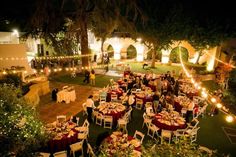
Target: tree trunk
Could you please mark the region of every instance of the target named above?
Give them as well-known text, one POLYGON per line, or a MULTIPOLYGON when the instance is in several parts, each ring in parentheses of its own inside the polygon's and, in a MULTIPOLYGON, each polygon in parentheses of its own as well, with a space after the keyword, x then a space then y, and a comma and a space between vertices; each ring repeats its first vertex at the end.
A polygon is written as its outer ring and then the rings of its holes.
POLYGON ((201 56, 202 52, 203 51, 199 51, 199 54, 195 63, 195 64, 199 64, 199 60, 201 56))
POLYGON ((80 25, 81 37, 81 48, 82 62, 82 66, 84 67, 89 66, 89 57, 90 59, 89 54, 90 56, 89 52, 88 45, 88 40, 87 25, 87 20, 86 13, 85 13, 81 15, 80 25))
POLYGON ((156 49, 157 48, 153 47, 152 52, 152 57, 151 68, 155 68, 156 54, 156 49))
POLYGON ((101 64, 105 63, 104 62, 104 57, 103 59, 104 54, 104 50, 103 47, 105 40, 105 38, 102 38, 101 41, 101 56, 102 54, 101 59, 101 64))

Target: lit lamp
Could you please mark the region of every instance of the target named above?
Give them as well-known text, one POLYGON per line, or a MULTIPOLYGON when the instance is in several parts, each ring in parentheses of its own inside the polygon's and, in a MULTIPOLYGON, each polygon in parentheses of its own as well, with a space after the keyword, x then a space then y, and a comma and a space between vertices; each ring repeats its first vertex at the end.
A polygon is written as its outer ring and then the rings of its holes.
POLYGON ((215 103, 216 101, 216 99, 215 98, 211 98, 211 102, 215 103))
POLYGON ((218 103, 216 104, 217 108, 220 108, 218 109, 222 108, 222 104, 218 103))
POLYGON ((114 49, 114 59, 116 60, 120 60, 121 56, 120 54, 121 46, 121 45, 118 39, 116 37, 114 40, 114 47, 113 45, 114 49))
POLYGON ((233 117, 231 115, 227 115, 229 116, 226 116, 226 121, 230 123, 233 122, 233 117))

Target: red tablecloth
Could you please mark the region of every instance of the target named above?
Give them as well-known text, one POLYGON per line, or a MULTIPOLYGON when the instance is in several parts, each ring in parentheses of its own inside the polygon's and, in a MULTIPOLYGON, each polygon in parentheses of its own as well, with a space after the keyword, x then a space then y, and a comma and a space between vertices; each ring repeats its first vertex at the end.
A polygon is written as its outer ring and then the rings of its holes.
POLYGON ((145 104, 147 102, 153 102, 153 97, 152 96, 150 97, 147 96, 141 97, 137 95, 135 95, 135 98, 138 98, 143 100, 143 104, 145 104))
POLYGON ((120 111, 122 112, 115 112, 117 113, 113 112, 112 112, 108 114, 109 113, 105 114, 104 115, 112 116, 113 118, 113 124, 115 127, 119 118, 122 118, 125 113, 125 111, 120 111))
MULTIPOLYGON (((174 105, 175 111, 179 112, 180 114, 183 107, 180 103, 179 105, 179 102, 174 101, 174 105)), ((199 111, 199 106, 195 104, 194 109, 193 111, 195 111, 192 113, 197 114, 199 111)))
POLYGON ((156 125, 157 127, 161 129, 174 131, 178 129, 182 129, 186 128, 186 124, 176 126, 174 125, 168 125, 164 123, 159 122, 158 119, 162 118, 161 117, 161 115, 160 114, 156 114, 154 117, 154 120, 153 118, 152 123, 156 125))
POLYGON ((122 89, 118 89, 120 90, 113 90, 107 93, 107 99, 106 97, 107 102, 110 102, 111 100, 111 94, 116 94, 118 98, 123 95, 123 93, 122 89))
POLYGON ((57 140, 53 139, 49 140, 48 145, 48 147, 46 149, 47 152, 54 153, 59 151, 68 150, 69 150, 69 145, 70 145, 79 141, 77 135, 78 137, 78 131, 73 128, 74 129, 70 129, 74 131, 74 136, 68 137, 68 134, 64 134, 62 138, 59 140, 57 140))

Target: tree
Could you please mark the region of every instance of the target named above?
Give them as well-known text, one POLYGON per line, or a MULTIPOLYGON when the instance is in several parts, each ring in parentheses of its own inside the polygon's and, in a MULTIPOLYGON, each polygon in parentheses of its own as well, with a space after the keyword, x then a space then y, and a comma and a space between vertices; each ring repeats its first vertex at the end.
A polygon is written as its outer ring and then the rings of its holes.
POLYGON ((5 156, 5 157, 13 155, 21 157, 31 156, 35 156, 34 154, 43 143, 46 142, 47 137, 44 131, 44 128, 42 123, 37 117, 35 110, 30 107, 20 95, 19 89, 9 85, 1 85, 0 88, 0 131, 1 129, 0 136, 0 146, 1 144, 0 152, 0 156, 5 156))

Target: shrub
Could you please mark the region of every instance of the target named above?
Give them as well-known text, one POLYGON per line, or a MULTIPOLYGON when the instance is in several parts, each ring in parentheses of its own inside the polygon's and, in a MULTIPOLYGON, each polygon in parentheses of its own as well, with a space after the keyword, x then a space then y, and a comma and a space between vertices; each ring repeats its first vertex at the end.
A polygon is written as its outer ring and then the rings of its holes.
POLYGON ((35 156, 34 154, 39 148, 42 144, 46 142, 47 137, 44 130, 42 122, 37 118, 35 110, 27 104, 23 98, 18 97, 20 90, 12 85, 8 85, 4 84, 5 85, 0 85, 0 131, 1 129, 0 136, 0 156, 11 156, 24 157, 35 156))

